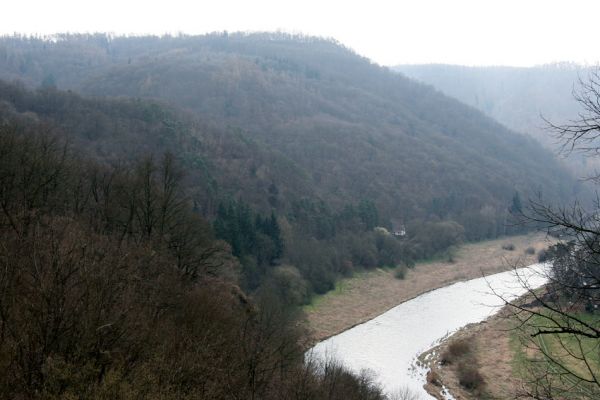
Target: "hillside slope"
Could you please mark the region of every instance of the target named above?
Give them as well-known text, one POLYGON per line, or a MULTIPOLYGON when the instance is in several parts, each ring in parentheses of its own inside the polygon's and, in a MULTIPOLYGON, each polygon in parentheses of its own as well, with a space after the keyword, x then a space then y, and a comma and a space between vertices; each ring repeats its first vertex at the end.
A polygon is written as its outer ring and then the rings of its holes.
POLYGON ((141 107, 125 103, 91 102, 71 95, 43 92, 18 105, 34 107, 37 112, 11 113, 3 102, 0 129, 0 305, 0 399, 113 399, 152 398, 185 400, 257 398, 264 399, 299 398, 324 399, 386 399, 374 383, 329 362, 325 372, 305 360, 305 337, 294 309, 287 306, 274 290, 250 297, 238 287, 237 263, 227 244, 217 239, 209 223, 199 216, 185 192, 179 162, 167 155, 157 160, 142 158, 111 166, 89 159, 82 145, 81 122, 63 133, 57 117, 63 113, 63 123, 77 119, 68 110, 90 112, 89 105, 134 131, 138 128, 154 137, 165 138, 150 118, 136 122, 141 107), (54 105, 61 100, 71 100, 61 114, 54 105), (37 96, 47 101, 30 102, 37 96))
POLYGON ((348 198, 364 197, 374 200, 387 218, 404 221, 438 214, 440 218, 457 217, 466 211, 505 208, 515 190, 526 192, 541 190, 550 197, 572 194, 572 184, 550 155, 527 138, 509 131, 485 116, 429 88, 377 66, 333 42, 319 39, 272 34, 250 35, 211 35, 199 37, 133 38, 107 38, 103 36, 66 36, 54 43, 35 40, 3 39, 0 44, 0 77, 21 79, 33 85, 54 82, 58 86, 94 95, 140 97, 159 99, 186 109, 220 127, 240 127, 245 135, 280 152, 306 171, 308 178, 321 197, 338 207, 348 198))
MULTIPOLYGON (((550 150, 557 153, 560 149, 558 142, 548 129, 548 125, 543 118, 558 124, 565 123, 579 113, 579 107, 572 94, 573 90, 577 90, 579 78, 585 79, 591 69, 573 64, 555 64, 532 67, 473 67, 433 64, 431 65, 400 65, 393 68, 407 76, 433 86, 442 92, 476 108, 514 130, 532 136, 550 150)), ((574 156, 567 159, 567 165, 579 175, 592 171, 595 167, 592 160, 574 156)))
POLYGON ((77 145, 90 151, 97 159, 112 163, 139 155, 174 153, 185 167, 195 209, 215 222, 218 237, 228 241, 243 264, 247 288, 255 288, 273 274, 275 279, 294 281, 299 293, 293 301, 305 301, 307 290, 321 293, 332 288, 336 276, 347 274, 357 267, 393 266, 438 253, 463 240, 480 240, 518 231, 507 226, 508 209, 516 192, 524 199, 540 192, 550 201, 564 201, 581 189, 546 149, 529 137, 512 132, 480 112, 428 87, 374 64, 334 42, 321 39, 275 34, 234 35, 218 34, 204 36, 112 38, 100 35, 59 36, 54 41, 20 38, 0 38, 0 78, 22 80, 23 84, 0 84, 0 117, 19 120, 38 119, 68 134, 77 145), (380 224, 390 229, 406 228, 407 236, 395 241, 372 230, 380 224), (277 271, 273 267, 282 263, 293 268, 277 271), (25 87, 42 87, 33 91, 25 87))
POLYGON ((86 98, 74 93, 50 89, 31 91, 20 85, 0 81, 0 120, 19 121, 25 125, 41 122, 46 124, 49 130, 55 130, 66 136, 72 144, 97 160, 107 164, 116 164, 152 155, 159 156, 166 152, 174 153, 186 169, 188 186, 192 186, 193 199, 204 215, 214 215, 219 198, 243 196, 249 202, 261 208, 269 208, 267 200, 269 186, 275 183, 282 187, 280 195, 284 198, 296 198, 302 196, 312 196, 311 187, 303 171, 282 155, 256 143, 237 129, 220 129, 202 122, 190 115, 157 102, 123 98, 119 99, 86 98))

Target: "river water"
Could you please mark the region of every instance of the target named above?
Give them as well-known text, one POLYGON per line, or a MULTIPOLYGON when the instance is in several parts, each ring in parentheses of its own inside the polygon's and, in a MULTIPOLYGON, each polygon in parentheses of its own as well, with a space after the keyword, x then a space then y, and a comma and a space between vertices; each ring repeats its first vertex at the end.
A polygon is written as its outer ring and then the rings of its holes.
POLYGON ((544 273, 546 267, 542 264, 535 264, 528 267, 454 284, 426 293, 399 305, 371 320, 321 342, 309 351, 308 356, 318 361, 334 358, 356 373, 366 370, 373 375, 378 383, 390 394, 402 389, 407 389, 418 395, 423 399, 433 399, 423 388, 427 370, 416 365, 416 358, 422 353, 437 345, 443 338, 468 324, 482 321, 501 309, 503 302, 498 295, 510 301, 524 294, 523 281, 533 288, 543 285, 547 279, 544 273))

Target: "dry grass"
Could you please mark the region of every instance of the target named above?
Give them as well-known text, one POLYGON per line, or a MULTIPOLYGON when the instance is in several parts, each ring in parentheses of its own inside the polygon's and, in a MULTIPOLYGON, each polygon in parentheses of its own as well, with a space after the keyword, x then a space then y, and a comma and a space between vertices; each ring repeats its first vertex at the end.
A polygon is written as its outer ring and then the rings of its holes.
MULTIPOLYGON (((422 360, 429 353, 437 354, 437 357, 432 357, 428 363, 432 371, 456 399, 504 399, 515 398, 521 385, 519 378, 514 373, 514 362, 513 358, 514 350, 511 344, 511 336, 509 332, 514 328, 514 322, 507 318, 509 310, 503 309, 500 313, 481 323, 467 325, 437 347, 420 356, 422 360), (460 383, 461 379, 460 365, 456 363, 448 363, 441 365, 439 355, 448 353, 453 344, 465 341, 469 343, 472 357, 477 360, 478 371, 485 385, 479 393, 468 390, 460 383)), ((428 383, 425 387, 434 397, 438 397, 440 388, 428 383)))
POLYGON ((416 268, 408 270, 404 280, 395 279, 393 270, 379 269, 371 272, 359 274, 340 283, 338 289, 317 298, 312 305, 305 308, 308 326, 314 343, 329 337, 373 318, 401 303, 424 293, 458 281, 471 279, 507 270, 516 264, 528 265, 537 262, 535 255, 525 254, 525 249, 532 246, 537 252, 552 243, 542 235, 528 235, 463 245, 456 253, 452 262, 438 261, 417 264, 416 268), (515 245, 515 251, 506 251, 501 248, 510 242, 515 245))

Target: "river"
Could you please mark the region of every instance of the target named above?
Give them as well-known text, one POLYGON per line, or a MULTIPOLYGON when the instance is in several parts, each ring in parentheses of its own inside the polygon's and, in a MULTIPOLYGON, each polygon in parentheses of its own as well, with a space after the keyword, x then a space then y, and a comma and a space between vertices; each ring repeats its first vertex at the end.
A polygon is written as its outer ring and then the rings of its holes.
POLYGON ((543 264, 536 264, 516 271, 505 272, 454 284, 426 293, 399 305, 371 320, 321 342, 309 351, 308 356, 317 361, 334 358, 356 373, 367 369, 388 394, 407 388, 422 399, 433 399, 423 388, 427 370, 416 365, 416 360, 419 355, 435 346, 443 339, 465 325, 482 321, 499 310, 503 304, 498 294, 511 301, 526 292, 522 284, 523 279, 533 288, 543 285, 547 279, 543 273, 545 269, 543 264))

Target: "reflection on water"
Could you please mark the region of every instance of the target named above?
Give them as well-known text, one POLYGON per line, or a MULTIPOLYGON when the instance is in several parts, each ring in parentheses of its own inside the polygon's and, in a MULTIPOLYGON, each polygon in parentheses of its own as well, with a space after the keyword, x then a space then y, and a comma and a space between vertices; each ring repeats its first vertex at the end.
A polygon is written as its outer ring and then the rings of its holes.
POLYGON ((455 284, 429 292, 397 306, 376 318, 317 344, 308 354, 316 360, 322 360, 333 357, 355 372, 367 369, 375 375, 378 381, 388 393, 407 388, 420 395, 424 399, 433 398, 423 390, 426 371, 414 365, 417 356, 432 347, 449 334, 468 324, 481 321, 498 311, 503 303, 498 295, 511 300, 525 293, 522 283, 524 279, 533 288, 543 285, 546 281, 543 264, 536 264, 529 267, 502 273, 455 284))

